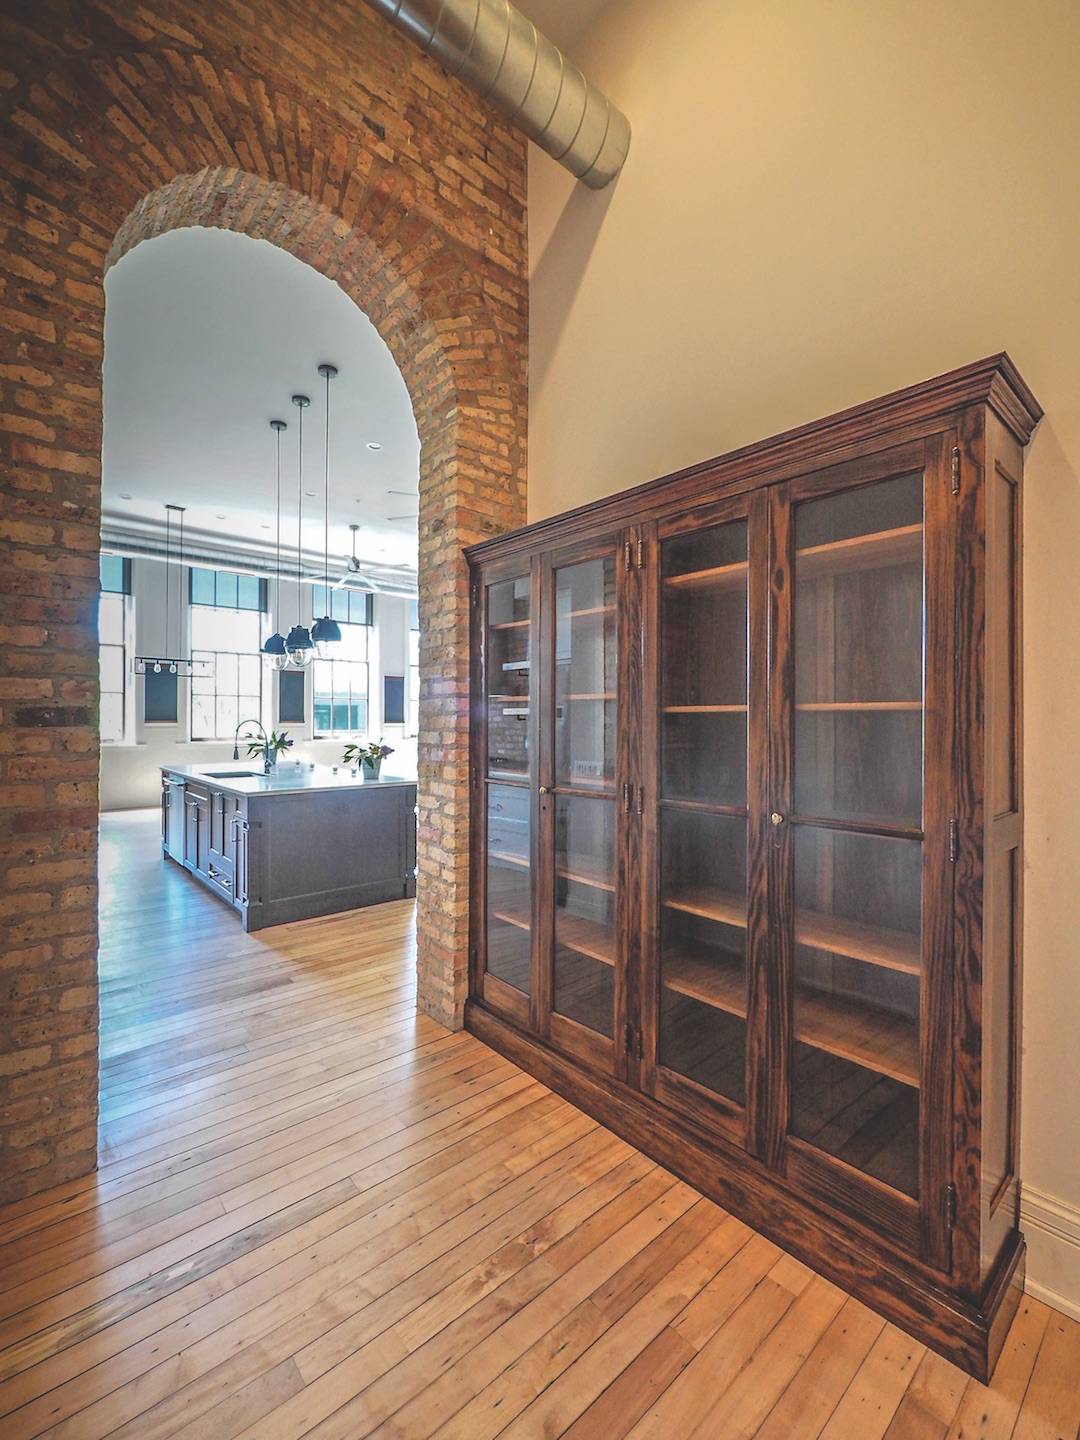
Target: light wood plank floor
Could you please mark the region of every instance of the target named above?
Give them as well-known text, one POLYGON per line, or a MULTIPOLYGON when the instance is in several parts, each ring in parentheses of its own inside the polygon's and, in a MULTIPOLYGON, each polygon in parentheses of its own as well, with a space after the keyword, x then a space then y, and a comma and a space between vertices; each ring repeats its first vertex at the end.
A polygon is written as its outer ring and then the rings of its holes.
POLYGON ((990 1388, 968 1379, 467 1036, 449 1033, 414 1011, 410 902, 243 935, 230 911, 159 857, 156 816, 129 812, 103 820, 103 1114, 100 1173, 0 1212, 0 1435, 4 1440, 180 1437, 190 1440, 395 1437, 399 1440, 570 1437, 574 1440, 689 1440, 693 1437, 823 1440, 1075 1440, 1080 1420, 1080 1327, 1035 1301, 1024 1304, 990 1388))

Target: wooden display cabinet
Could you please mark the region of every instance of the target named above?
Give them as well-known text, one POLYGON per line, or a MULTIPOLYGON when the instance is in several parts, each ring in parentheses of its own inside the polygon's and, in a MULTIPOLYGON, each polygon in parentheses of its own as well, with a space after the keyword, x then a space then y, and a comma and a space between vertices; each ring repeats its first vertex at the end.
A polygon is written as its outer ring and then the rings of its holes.
POLYGON ((976 1376, 988 1376, 1023 1288, 1017 1148, 1020 855, 1019 563, 1022 450, 1042 413, 1007 357, 1000 356, 474 548, 473 855, 470 1029, 628 1139, 976 1376))

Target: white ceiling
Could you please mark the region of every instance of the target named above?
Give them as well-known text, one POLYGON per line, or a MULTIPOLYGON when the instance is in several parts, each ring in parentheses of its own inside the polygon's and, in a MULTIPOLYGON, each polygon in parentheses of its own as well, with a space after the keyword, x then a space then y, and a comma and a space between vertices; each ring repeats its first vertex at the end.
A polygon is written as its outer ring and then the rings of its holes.
POLYGON ((282 435, 282 552, 296 554, 300 413, 291 395, 305 393, 313 402, 304 414, 304 515, 304 549, 311 557, 323 554, 326 382, 317 372, 321 361, 337 365, 339 375, 330 382, 329 551, 337 564, 351 551, 350 523, 358 523, 357 552, 378 565, 415 567, 419 441, 406 387, 385 344, 366 317, 331 280, 269 243, 222 230, 189 228, 143 242, 115 265, 106 278, 106 336, 104 373, 103 528, 107 538, 119 530, 135 537, 160 531, 166 501, 184 506, 185 540, 227 536, 242 541, 241 553, 276 547, 276 436, 268 421, 280 417, 289 427, 282 435))
MULTIPOLYGON (((290 396, 304 392, 313 402, 304 414, 303 497, 304 573, 322 570, 326 383, 316 370, 321 361, 338 366, 330 386, 328 546, 332 581, 342 575, 353 541, 350 524, 359 524, 355 548, 371 579, 392 589, 415 582, 419 441, 406 387, 385 344, 365 316, 333 282, 270 243, 216 229, 189 228, 140 243, 106 275, 103 474, 103 545, 120 550, 161 550, 166 503, 184 506, 185 547, 232 554, 239 568, 265 565, 275 551, 276 436, 268 421, 283 418, 289 427, 282 435, 282 558, 286 572, 296 565, 299 416, 290 396)), ((567 47, 611 0, 520 0, 519 6, 554 43, 567 47)))

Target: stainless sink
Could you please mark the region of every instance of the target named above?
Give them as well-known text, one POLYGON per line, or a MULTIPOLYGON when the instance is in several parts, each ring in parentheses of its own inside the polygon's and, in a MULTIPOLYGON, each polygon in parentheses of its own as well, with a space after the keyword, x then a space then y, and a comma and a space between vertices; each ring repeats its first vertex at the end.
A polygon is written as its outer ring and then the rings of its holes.
POLYGON ((263 773, 262 771, 244 770, 236 770, 225 772, 205 772, 205 778, 221 779, 244 778, 254 778, 263 773))

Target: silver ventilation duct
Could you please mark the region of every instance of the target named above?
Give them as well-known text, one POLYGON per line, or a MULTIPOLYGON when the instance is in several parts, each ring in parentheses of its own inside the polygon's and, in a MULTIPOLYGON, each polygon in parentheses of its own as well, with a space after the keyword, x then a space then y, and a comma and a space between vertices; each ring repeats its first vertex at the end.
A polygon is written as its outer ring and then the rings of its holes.
POLYGON ((366 0, 369 5, 509 119, 534 142, 592 189, 602 189, 618 174, 629 148, 630 127, 626 118, 508 0, 366 0))

